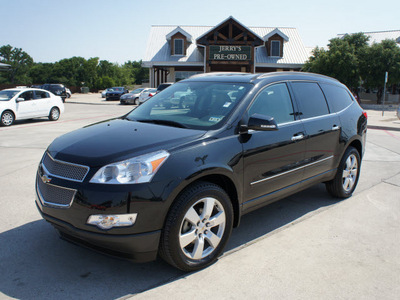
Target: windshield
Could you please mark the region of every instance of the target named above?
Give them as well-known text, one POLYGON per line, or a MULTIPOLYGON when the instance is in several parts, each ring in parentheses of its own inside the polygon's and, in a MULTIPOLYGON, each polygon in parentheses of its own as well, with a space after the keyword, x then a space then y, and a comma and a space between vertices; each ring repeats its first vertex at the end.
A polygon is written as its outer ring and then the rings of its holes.
POLYGON ((7 101, 14 97, 18 92, 21 92, 17 90, 10 90, 6 91, 2 90, 4 91, 0 91, 0 101, 7 101))
POLYGON ((157 94, 132 111, 127 117, 130 120, 142 122, 149 122, 187 128, 208 130, 218 128, 224 124, 227 118, 246 93, 250 90, 252 84, 240 83, 206 82, 180 82, 157 94))
POLYGON ((122 91, 125 90, 121 87, 114 87, 110 90, 113 91, 122 91))
POLYGON ((145 89, 143 88, 139 88, 137 89, 136 89, 129 93, 134 94, 135 94, 139 93, 145 89))

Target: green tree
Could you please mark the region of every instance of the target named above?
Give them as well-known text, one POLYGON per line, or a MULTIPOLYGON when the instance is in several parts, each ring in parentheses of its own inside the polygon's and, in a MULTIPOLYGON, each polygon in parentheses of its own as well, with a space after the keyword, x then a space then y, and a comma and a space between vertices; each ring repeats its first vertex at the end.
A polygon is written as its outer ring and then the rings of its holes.
POLYGON ((400 81, 400 49, 394 40, 385 40, 379 43, 375 43, 364 51, 361 55, 361 62, 360 66, 362 77, 364 82, 363 85, 368 88, 378 88, 377 97, 377 103, 382 103, 382 98, 384 86, 385 72, 389 72, 388 85, 398 84, 400 81))
POLYGON ((360 56, 365 50, 367 46, 368 37, 361 33, 356 33, 358 34, 347 35, 342 38, 334 38, 330 40, 329 49, 325 50, 318 47, 313 50, 313 56, 304 64, 303 71, 318 73, 333 77, 337 79, 352 89, 356 89, 360 84, 360 56))
POLYGON ((7 72, 6 76, 5 76, 8 83, 29 84, 31 83, 30 77, 26 75, 28 74, 29 68, 33 65, 33 60, 31 56, 20 48, 15 48, 8 44, 4 46, 0 47, 0 62, 5 63, 11 65, 11 70, 7 72))

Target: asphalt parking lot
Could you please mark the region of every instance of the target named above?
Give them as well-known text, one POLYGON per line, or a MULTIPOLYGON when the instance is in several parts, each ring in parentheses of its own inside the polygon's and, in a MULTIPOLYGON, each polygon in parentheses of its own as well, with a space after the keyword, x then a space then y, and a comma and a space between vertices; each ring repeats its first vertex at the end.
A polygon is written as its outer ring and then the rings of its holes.
POLYGON ((1 159, 0 178, 0 213, 0 299, 126 299, 131 297, 141 299, 165 298, 184 299, 225 298, 289 299, 400 299, 400 125, 393 120, 394 112, 387 112, 385 120, 378 120, 379 113, 369 111, 370 121, 375 126, 368 130, 366 153, 363 160, 360 181, 353 198, 337 202, 327 194, 322 184, 244 216, 240 228, 234 229, 225 253, 217 263, 202 271, 186 274, 171 267, 161 260, 144 264, 134 264, 127 261, 103 255, 59 239, 53 227, 42 219, 34 204, 35 194, 34 184, 37 165, 48 145, 58 136, 92 123, 122 115, 131 110, 133 106, 120 106, 118 101, 106 102, 97 94, 87 95, 77 94, 67 101, 64 115, 56 122, 41 119, 18 122, 10 127, 0 127, 0 155, 1 159))

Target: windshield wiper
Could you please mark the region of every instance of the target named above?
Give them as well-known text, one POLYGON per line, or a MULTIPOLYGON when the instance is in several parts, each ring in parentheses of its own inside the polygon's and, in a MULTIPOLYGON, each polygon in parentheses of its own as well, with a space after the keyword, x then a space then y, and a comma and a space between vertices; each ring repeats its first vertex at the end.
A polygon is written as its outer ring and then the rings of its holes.
POLYGON ((187 126, 175 121, 168 120, 156 119, 145 119, 141 120, 137 120, 138 122, 151 123, 155 124, 171 126, 181 128, 188 128, 187 126))

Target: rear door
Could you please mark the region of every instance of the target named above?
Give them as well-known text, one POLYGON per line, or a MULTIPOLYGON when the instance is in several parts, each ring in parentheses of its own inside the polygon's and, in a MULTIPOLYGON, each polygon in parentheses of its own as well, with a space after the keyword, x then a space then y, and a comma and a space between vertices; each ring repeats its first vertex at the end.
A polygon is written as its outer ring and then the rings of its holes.
POLYGON ((305 144, 304 138, 305 134, 301 121, 296 120, 294 107, 286 83, 278 83, 266 87, 256 96, 248 111, 248 117, 255 113, 270 116, 275 119, 278 125, 278 130, 274 131, 250 131, 247 137, 243 140, 244 158, 244 210, 256 207, 262 205, 270 199, 269 195, 301 181, 303 177, 303 171, 302 166, 304 162, 305 144))
POLYGON ((306 179, 323 174, 335 168, 335 161, 337 153, 339 152, 341 124, 339 118, 336 113, 331 113, 321 88, 317 82, 306 82, 301 81, 290 83, 294 95, 299 109, 299 114, 303 124, 306 135, 306 146, 305 159, 306 163, 304 171, 305 180, 306 179))
POLYGON ((36 116, 39 117, 48 116, 51 108, 51 102, 50 95, 48 92, 44 91, 40 91, 36 90, 35 92, 34 90, 34 100, 36 108, 36 116))

